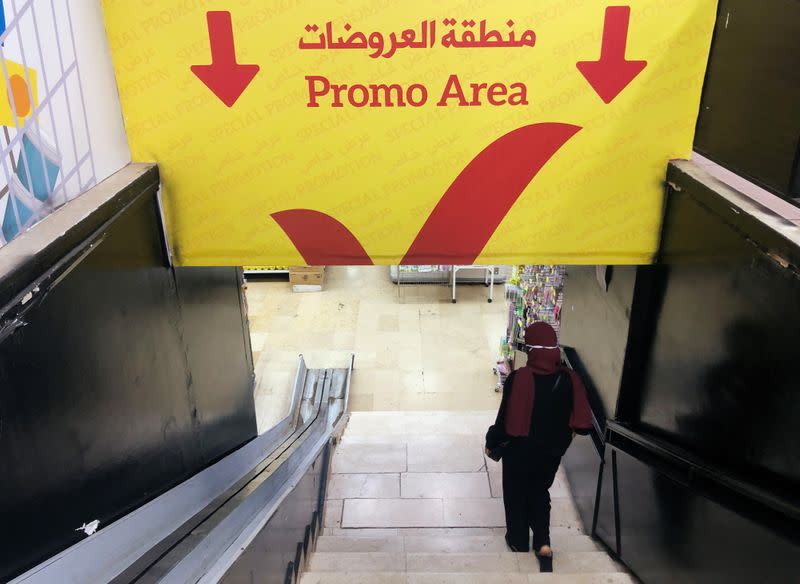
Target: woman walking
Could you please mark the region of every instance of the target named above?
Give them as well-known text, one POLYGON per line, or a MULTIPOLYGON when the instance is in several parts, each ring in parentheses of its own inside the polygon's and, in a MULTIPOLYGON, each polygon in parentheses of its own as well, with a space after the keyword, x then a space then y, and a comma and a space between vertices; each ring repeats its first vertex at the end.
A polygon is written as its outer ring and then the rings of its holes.
POLYGON ((512 373, 505 382, 502 400, 495 424, 487 434, 486 446, 487 454, 496 460, 502 457, 503 477, 503 495, 507 528, 506 541, 513 552, 529 552, 530 531, 533 531, 533 547, 543 572, 552 572, 553 551, 549 544, 550 500, 549 491, 563 456, 575 434, 588 434, 593 422, 584 384, 576 373, 562 364, 556 333, 548 323, 538 322, 529 326, 524 334, 528 358, 527 365, 512 373))

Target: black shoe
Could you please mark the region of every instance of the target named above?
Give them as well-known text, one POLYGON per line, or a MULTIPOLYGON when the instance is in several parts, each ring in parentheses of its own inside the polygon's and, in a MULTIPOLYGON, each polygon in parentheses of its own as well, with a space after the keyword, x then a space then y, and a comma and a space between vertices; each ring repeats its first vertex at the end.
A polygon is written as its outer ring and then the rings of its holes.
POLYGON ((553 556, 551 555, 547 556, 536 553, 536 555, 539 565, 541 573, 553 573, 553 556))

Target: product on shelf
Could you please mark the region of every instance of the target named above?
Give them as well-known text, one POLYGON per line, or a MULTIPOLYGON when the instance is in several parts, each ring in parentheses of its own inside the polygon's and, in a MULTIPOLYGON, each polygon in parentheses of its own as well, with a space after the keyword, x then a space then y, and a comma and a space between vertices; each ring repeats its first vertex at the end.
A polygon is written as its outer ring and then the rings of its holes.
POLYGON ((499 378, 497 390, 501 388, 507 374, 512 370, 515 351, 524 348, 524 332, 528 325, 538 321, 548 322, 559 334, 561 310, 563 299, 563 286, 566 270, 564 266, 541 265, 520 265, 516 267, 506 287, 506 297, 509 309, 506 336, 501 340, 499 353, 500 357, 495 367, 495 371, 499 378))
POLYGON ((444 272, 449 272, 452 267, 448 265, 399 265, 399 271, 405 273, 421 273, 444 272))
POLYGON ((248 273, 288 273, 290 267, 286 266, 244 266, 243 270, 248 273))

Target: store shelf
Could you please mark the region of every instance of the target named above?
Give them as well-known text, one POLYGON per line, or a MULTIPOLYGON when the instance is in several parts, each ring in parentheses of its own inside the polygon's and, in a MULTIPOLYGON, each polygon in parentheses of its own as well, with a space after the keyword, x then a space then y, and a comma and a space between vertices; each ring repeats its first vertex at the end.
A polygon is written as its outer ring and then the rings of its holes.
POLYGON ((289 275, 289 266, 257 266, 249 265, 247 266, 243 266, 243 273, 246 275, 289 275))
MULTIPOLYGON (((508 303, 508 318, 506 334, 500 345, 500 359, 497 364, 503 363, 510 369, 516 353, 524 344, 524 332, 528 325, 539 320, 550 323, 558 334, 560 330, 560 314, 563 301, 563 288, 566 271, 564 266, 532 265, 516 266, 509 283, 506 287, 506 299, 508 303)), ((498 381, 503 382, 502 375, 498 381)))
POLYGON ((245 275, 256 275, 279 274, 289 274, 289 269, 245 269, 243 271, 245 275))

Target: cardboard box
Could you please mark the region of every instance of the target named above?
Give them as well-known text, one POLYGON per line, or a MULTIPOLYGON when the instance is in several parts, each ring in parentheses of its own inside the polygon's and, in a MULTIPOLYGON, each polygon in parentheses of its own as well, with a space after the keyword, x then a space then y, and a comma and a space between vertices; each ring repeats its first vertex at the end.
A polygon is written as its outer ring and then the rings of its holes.
POLYGON ((324 282, 324 267, 316 266, 304 266, 294 267, 289 267, 289 279, 293 287, 300 286, 315 286, 321 288, 324 282))
POLYGON ((296 285, 322 285, 324 277, 322 272, 314 273, 294 273, 290 271, 289 279, 291 284, 296 285))
POLYGON ((290 273, 323 273, 325 268, 324 266, 290 266, 289 269, 290 273))

